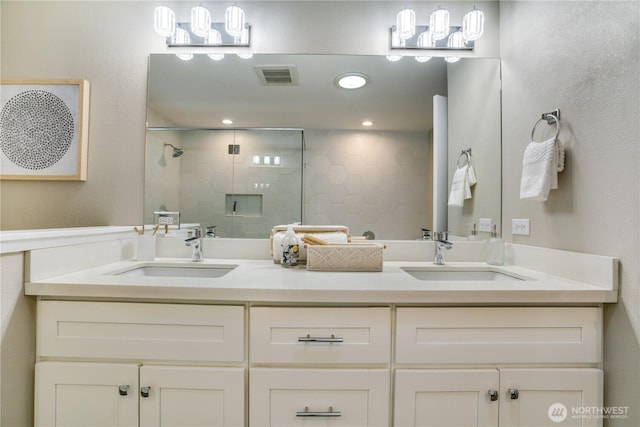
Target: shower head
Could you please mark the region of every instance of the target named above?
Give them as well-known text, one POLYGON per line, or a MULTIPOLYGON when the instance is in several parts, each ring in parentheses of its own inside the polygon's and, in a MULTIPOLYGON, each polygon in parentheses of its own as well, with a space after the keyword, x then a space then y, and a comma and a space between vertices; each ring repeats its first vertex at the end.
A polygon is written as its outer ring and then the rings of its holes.
POLYGON ((166 143, 165 142, 164 147, 168 146, 172 147, 173 151, 172 156, 174 158, 176 158, 182 155, 185 152, 180 148, 178 148, 171 144, 166 143))

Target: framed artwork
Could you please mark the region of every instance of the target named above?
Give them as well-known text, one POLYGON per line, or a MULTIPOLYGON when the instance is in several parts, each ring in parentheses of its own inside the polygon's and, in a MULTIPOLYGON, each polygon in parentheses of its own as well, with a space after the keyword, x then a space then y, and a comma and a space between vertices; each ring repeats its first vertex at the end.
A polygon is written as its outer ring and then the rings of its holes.
POLYGON ((88 124, 89 118, 89 82, 84 80, 2 80, 0 91, 0 179, 11 180, 55 180, 86 181, 87 177, 88 124))

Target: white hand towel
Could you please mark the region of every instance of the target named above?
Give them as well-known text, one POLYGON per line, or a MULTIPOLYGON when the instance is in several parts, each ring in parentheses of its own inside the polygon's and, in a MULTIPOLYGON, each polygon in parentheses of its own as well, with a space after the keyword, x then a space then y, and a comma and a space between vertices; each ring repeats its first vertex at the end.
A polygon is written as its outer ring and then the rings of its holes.
POLYGON ((558 185, 557 179, 559 152, 555 138, 540 142, 532 142, 526 147, 523 159, 523 167, 520 191, 520 199, 543 201, 547 200, 550 189, 556 189, 558 185))
POLYGON ((477 177, 473 165, 469 164, 468 167, 468 181, 470 186, 472 186, 476 184, 477 182, 477 177))
POLYGON ((470 198, 471 196, 470 188, 468 178, 468 165, 464 165, 463 167, 457 168, 453 176, 451 189, 448 201, 448 206, 456 206, 460 207, 464 205, 464 200, 470 198))

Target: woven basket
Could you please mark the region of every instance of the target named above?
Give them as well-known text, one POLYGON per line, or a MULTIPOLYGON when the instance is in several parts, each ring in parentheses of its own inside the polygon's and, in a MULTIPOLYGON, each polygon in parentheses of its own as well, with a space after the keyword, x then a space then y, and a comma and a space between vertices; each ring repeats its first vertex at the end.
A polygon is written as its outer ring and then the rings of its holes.
POLYGON ((342 271, 365 272, 379 272, 383 270, 383 256, 384 244, 331 244, 327 245, 307 245, 307 270, 316 271, 342 271))

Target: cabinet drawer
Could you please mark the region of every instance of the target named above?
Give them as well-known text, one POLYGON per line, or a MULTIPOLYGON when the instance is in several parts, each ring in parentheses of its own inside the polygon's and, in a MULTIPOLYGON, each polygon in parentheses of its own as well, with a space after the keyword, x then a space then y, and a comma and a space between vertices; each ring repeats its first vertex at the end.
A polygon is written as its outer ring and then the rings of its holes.
POLYGON ((390 399, 389 392, 389 371, 385 369, 350 369, 344 370, 322 369, 276 369, 256 368, 250 370, 250 426, 290 426, 325 425, 354 427, 375 426, 386 426, 390 425, 389 414, 390 399))
POLYGON ((59 357, 144 360, 218 362, 240 362, 244 360, 244 306, 220 306, 98 302, 42 301, 38 305, 37 338, 37 352, 40 357, 59 357))
POLYGON ((371 308, 297 308, 272 307, 252 307, 250 313, 250 359, 252 363, 279 364, 352 364, 356 363, 373 364, 389 363, 390 359, 390 336, 391 332, 390 309, 385 307, 371 308))
POLYGON ((523 363, 600 363, 601 357, 602 316, 599 308, 566 307, 558 308, 538 307, 522 308, 398 308, 397 321, 396 359, 398 363, 410 364, 523 363))

